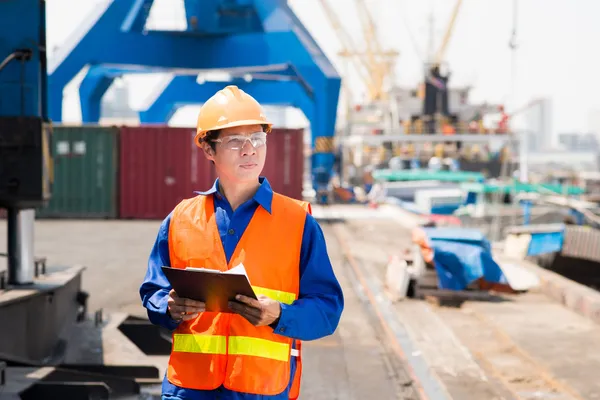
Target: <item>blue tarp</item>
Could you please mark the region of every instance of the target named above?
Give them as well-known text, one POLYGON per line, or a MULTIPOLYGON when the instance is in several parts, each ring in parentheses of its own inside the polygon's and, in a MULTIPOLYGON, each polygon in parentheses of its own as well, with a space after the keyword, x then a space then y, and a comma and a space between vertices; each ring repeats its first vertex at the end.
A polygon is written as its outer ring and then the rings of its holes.
POLYGON ((506 284, 508 283, 500 267, 492 258, 490 243, 480 231, 472 229, 450 228, 425 228, 424 230, 431 246, 434 251, 434 263, 438 276, 440 289, 463 290, 473 282, 481 278, 488 282, 506 284))
POLYGON ((476 244, 483 247, 489 251, 491 251, 491 247, 490 243, 480 230, 467 228, 445 227, 438 227, 436 228, 424 228, 425 233, 430 241, 447 241, 471 244, 476 244))
POLYGON ((432 206, 430 212, 431 214, 442 215, 451 215, 462 205, 457 203, 458 204, 449 204, 434 206, 432 206))
POLYGON ((562 250, 564 238, 564 230, 554 232, 532 233, 531 236, 531 240, 528 249, 527 256, 533 256, 550 253, 559 252, 562 250))

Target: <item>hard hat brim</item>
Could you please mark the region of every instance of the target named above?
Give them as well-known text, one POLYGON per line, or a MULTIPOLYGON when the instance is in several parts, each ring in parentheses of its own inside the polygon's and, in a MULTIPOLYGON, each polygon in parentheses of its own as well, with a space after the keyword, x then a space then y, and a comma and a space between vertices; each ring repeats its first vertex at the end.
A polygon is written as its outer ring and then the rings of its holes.
POLYGON ((262 120, 254 119, 248 120, 241 120, 232 122, 214 127, 210 129, 198 130, 195 136, 195 141, 198 145, 202 139, 208 131, 215 130, 219 130, 234 127, 240 126, 255 125, 268 125, 267 133, 270 133, 273 123, 262 120))

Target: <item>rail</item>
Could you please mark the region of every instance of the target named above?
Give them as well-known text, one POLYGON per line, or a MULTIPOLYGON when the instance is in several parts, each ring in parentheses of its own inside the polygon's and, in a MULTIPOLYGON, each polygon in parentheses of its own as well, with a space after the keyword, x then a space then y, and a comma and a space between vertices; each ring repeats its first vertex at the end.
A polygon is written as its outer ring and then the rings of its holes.
POLYGON ((440 133, 432 134, 410 134, 396 133, 398 134, 378 135, 352 135, 338 138, 339 142, 349 145, 363 144, 380 145, 386 142, 417 142, 421 143, 434 142, 454 142, 477 143, 501 143, 514 141, 515 139, 509 135, 499 134, 467 134, 445 135, 440 133))
MULTIPOLYGON (((557 196, 554 192, 548 190, 549 193, 545 195, 530 193, 517 195, 516 200, 525 200, 534 202, 538 204, 546 204, 558 206, 567 207, 580 213, 590 222, 600 227, 600 216, 593 213, 590 209, 591 207, 595 207, 595 204, 590 202, 557 196)), ((547 189, 541 188, 543 192, 547 189)))

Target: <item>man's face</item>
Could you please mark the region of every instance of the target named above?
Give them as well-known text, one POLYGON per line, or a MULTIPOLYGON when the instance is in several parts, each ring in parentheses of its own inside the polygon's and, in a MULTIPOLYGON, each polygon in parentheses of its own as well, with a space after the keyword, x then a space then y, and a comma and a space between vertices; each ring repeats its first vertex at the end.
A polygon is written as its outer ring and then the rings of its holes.
POLYGON ((219 135, 214 152, 205 142, 204 147, 205 153, 208 159, 214 161, 217 172, 219 176, 226 179, 231 182, 241 183, 252 182, 256 182, 264 166, 266 154, 266 144, 254 146, 250 140, 245 140, 245 138, 252 138, 259 139, 264 138, 266 134, 260 125, 249 125, 223 129, 219 135))

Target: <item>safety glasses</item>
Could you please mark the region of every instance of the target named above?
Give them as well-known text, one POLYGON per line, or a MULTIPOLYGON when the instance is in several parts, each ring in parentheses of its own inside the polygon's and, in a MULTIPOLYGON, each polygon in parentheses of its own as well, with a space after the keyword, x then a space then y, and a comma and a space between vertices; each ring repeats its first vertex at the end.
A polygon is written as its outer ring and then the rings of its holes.
POLYGON ((215 142, 220 143, 220 145, 226 149, 231 150, 240 150, 245 146, 246 141, 250 141, 253 147, 256 148, 260 147, 266 144, 267 137, 267 133, 263 132, 257 132, 248 136, 246 135, 233 135, 225 137, 221 139, 216 139, 212 141, 215 142))

